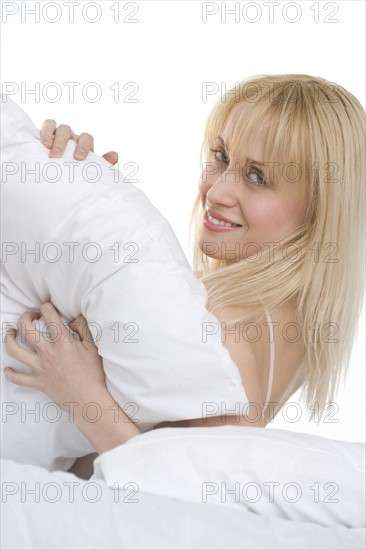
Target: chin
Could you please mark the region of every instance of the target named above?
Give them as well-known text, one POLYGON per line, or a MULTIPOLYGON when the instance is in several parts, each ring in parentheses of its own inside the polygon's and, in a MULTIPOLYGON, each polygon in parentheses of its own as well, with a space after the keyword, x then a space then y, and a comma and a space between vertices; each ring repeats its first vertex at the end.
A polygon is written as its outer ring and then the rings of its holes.
POLYGON ((202 239, 199 243, 199 248, 202 254, 202 257, 206 256, 215 259, 219 260, 222 259, 222 256, 219 243, 216 242, 212 240, 211 241, 202 239))

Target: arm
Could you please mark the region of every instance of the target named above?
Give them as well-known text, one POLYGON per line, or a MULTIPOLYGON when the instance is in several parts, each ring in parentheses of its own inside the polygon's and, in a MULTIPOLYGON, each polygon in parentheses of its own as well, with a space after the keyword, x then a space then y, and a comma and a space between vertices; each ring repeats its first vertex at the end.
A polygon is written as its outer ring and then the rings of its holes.
POLYGON ((114 448, 124 443, 129 439, 141 433, 137 427, 122 410, 115 401, 107 389, 106 392, 101 393, 97 402, 100 408, 101 416, 97 422, 89 422, 80 412, 80 407, 74 418, 75 424, 79 431, 84 435, 99 454, 114 448))
POLYGON ((18 329, 23 341, 27 341, 36 351, 29 351, 17 343, 15 339, 17 330, 9 331, 6 336, 6 346, 9 354, 33 369, 30 374, 18 373, 8 366, 5 370, 5 376, 10 382, 38 390, 49 396, 60 408, 68 413, 78 429, 89 441, 99 454, 124 443, 129 439, 141 433, 137 427, 118 406, 106 386, 102 360, 98 353, 85 318, 80 316, 68 326, 84 338, 79 340, 66 328, 53 305, 47 303, 41 306, 41 312, 50 330, 50 338, 44 338, 43 333, 37 338, 32 321, 40 316, 34 312, 26 312, 19 318, 18 329), (83 414, 83 407, 92 401, 98 404, 99 417, 98 421, 92 421, 83 414))

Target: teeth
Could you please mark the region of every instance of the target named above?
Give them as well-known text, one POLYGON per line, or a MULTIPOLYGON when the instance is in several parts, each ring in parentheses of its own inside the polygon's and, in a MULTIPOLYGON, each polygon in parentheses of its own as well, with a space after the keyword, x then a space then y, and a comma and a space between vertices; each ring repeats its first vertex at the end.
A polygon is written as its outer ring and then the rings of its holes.
POLYGON ((214 224, 228 227, 235 227, 238 225, 227 222, 222 221, 224 220, 219 220, 215 218, 210 215, 207 216, 210 222, 214 224))

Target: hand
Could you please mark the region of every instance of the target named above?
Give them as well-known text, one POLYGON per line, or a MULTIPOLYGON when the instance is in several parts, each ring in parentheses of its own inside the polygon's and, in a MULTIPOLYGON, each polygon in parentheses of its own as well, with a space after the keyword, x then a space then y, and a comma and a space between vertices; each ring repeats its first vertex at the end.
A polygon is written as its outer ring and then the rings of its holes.
MULTIPOLYGON (((74 154, 74 159, 79 160, 84 160, 90 151, 94 151, 94 139, 89 133, 82 133, 80 136, 76 135, 68 125, 61 125, 56 128, 56 121, 49 119, 44 122, 40 131, 40 139, 44 146, 50 149, 49 158, 58 158, 62 157, 67 144, 70 139, 72 139, 77 142, 74 154)), ((115 165, 118 161, 118 154, 112 151, 103 155, 106 161, 113 165, 115 165)))
POLYGON ((17 329, 13 329, 6 334, 6 349, 11 356, 31 367, 32 372, 28 374, 19 373, 8 366, 4 372, 7 380, 15 384, 39 390, 47 395, 65 411, 70 413, 70 406, 64 403, 76 403, 81 406, 91 402, 98 402, 99 398, 104 399, 108 391, 105 380, 102 359, 99 355, 85 318, 81 315, 69 324, 70 328, 80 336, 81 342, 72 334, 64 324, 53 305, 49 302, 42 305, 40 309, 49 330, 51 336, 46 336, 43 331, 38 334, 32 321, 40 317, 39 313, 27 311, 18 320, 18 330, 22 336, 22 340, 28 342, 36 351, 27 350, 15 341, 17 329))

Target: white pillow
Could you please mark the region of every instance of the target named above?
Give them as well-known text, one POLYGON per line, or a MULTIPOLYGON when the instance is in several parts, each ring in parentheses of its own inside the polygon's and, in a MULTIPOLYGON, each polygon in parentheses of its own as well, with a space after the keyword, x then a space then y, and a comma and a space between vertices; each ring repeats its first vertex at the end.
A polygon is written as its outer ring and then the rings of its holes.
POLYGON ((94 461, 94 473, 91 479, 102 479, 110 486, 123 488, 126 482, 135 483, 141 493, 249 510, 262 516, 275 516, 297 521, 316 523, 324 526, 341 525, 346 527, 359 528, 365 526, 365 457, 363 444, 331 440, 323 437, 277 429, 269 430, 261 428, 238 426, 221 426, 208 428, 168 428, 160 429, 134 437, 125 444, 99 455, 94 461))
MULTIPOLYGON (((144 432, 159 422, 201 417, 208 408, 213 416, 229 411, 244 410, 248 402, 237 367, 222 343, 220 322, 206 309, 207 294, 203 283, 196 280, 170 225, 139 188, 124 180, 120 173, 102 158, 90 153, 86 161, 79 162, 72 159, 76 143, 70 140, 63 159, 48 159, 48 150, 39 142, 39 132, 25 112, 6 96, 2 96, 2 272, 1 333, 26 310, 38 310, 42 302, 51 301, 67 323, 82 313, 87 319, 104 363, 108 388, 118 403, 144 432)), ((2 342, 3 458, 39 465, 51 469, 68 469, 76 457, 87 455, 94 450, 70 421, 68 415, 53 405, 48 397, 40 392, 12 384, 4 378, 3 366, 15 366, 18 371, 29 372, 29 368, 7 355, 2 342)), ((85 413, 92 419, 98 412, 92 408, 85 413)))

